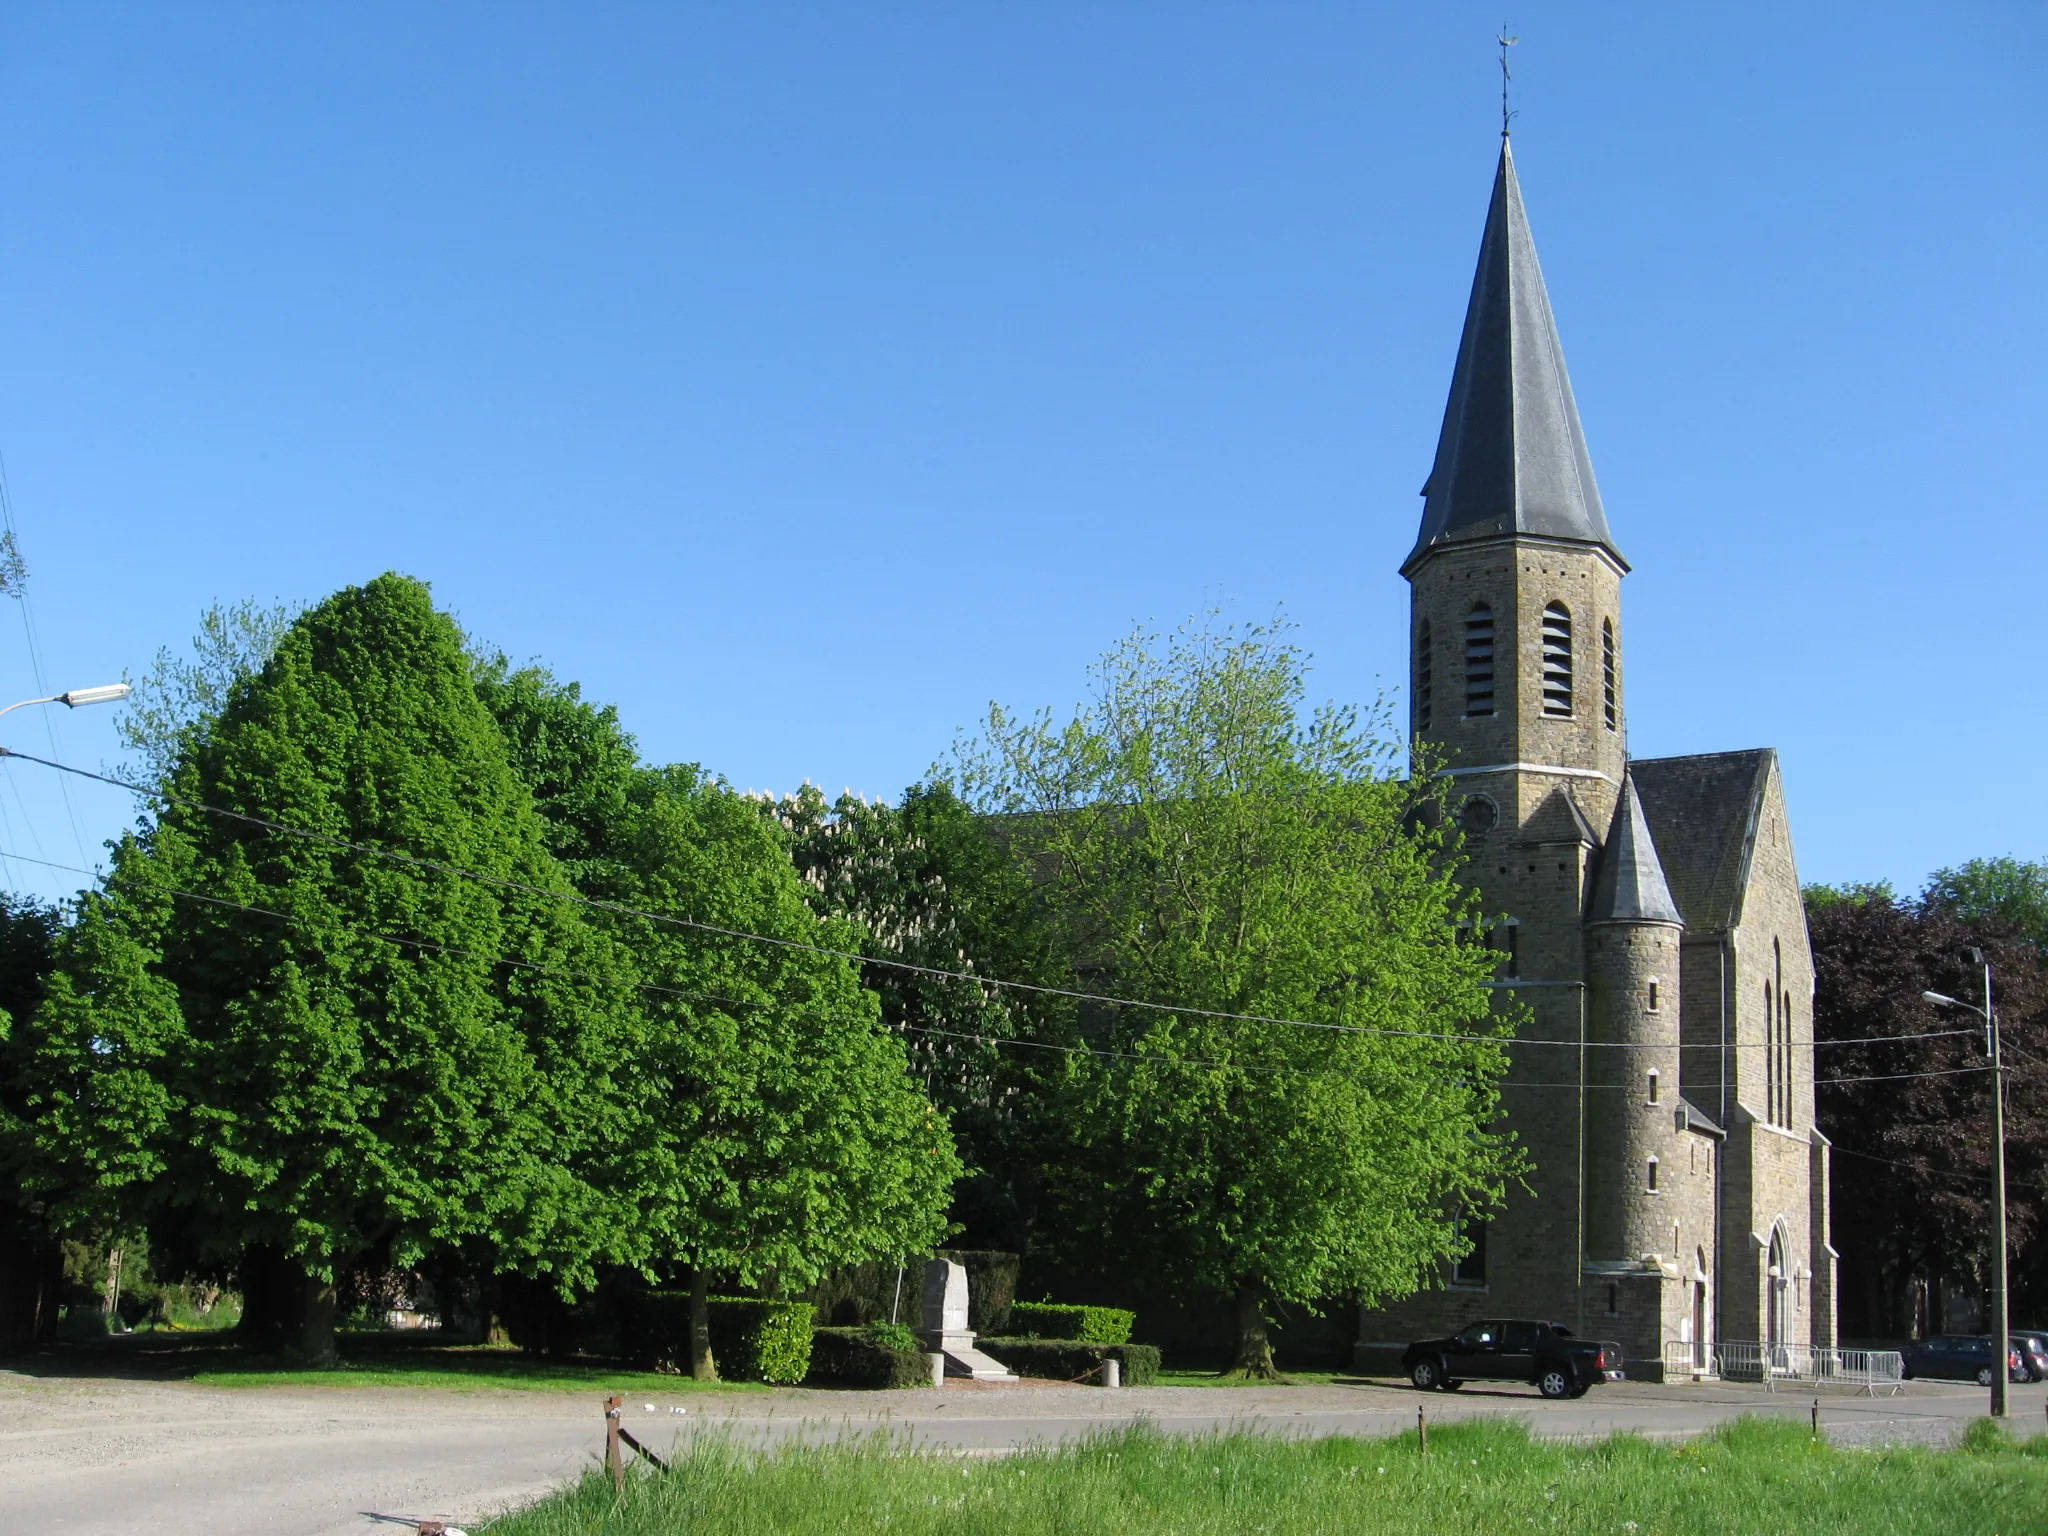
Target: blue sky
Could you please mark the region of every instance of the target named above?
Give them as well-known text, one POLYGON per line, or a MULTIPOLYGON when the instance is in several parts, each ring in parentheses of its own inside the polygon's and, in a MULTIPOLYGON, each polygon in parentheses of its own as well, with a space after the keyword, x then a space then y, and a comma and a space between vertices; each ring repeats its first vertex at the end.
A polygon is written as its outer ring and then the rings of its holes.
MULTIPOLYGON (((1496 6, 1343 4, 124 6, 17 3, 0 10, 0 446, 32 584, 29 616, 0 604, 0 661, 11 698, 35 693, 25 616, 52 689, 139 672, 215 598, 309 599, 391 567, 423 577, 470 630, 617 703, 651 759, 699 761, 744 787, 897 792, 990 702, 1071 704, 1090 659, 1138 620, 1169 626, 1207 604, 1297 620, 1320 696, 1363 699, 1403 677, 1407 552, 1447 385, 1497 146, 1496 6)), ((2047 202, 2040 126, 2048 15, 2038 4, 1514 6, 1518 163, 1611 522, 1635 570, 1625 587, 1632 748, 1640 757, 1771 744, 1782 750, 1805 878, 1919 880, 1972 854, 2048 855, 2042 663, 2047 202)), ((125 798, 15 763, 0 772, 0 850, 88 865, 134 811, 125 798)), ((91 766, 117 759, 110 710, 9 715, 0 740, 91 766)), ((49 896, 79 879, 10 858, 0 876, 49 896)))

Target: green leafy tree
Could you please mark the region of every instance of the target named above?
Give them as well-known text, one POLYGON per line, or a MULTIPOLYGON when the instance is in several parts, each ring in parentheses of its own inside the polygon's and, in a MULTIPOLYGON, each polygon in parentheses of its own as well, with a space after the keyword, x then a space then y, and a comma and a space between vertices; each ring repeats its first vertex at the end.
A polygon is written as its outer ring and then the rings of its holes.
POLYGON ((1964 923, 1994 922, 2031 942, 2044 956, 2048 956, 2048 864, 2009 857, 1973 859, 1956 868, 1938 871, 1929 879, 1921 900, 1926 907, 1948 913, 1964 923))
POLYGON ((1079 1147, 1061 1174, 1064 1225, 1077 1242, 1114 1241, 1151 1262, 1164 1279, 1235 1296, 1238 1372, 1273 1375, 1268 1308, 1350 1292, 1373 1302, 1415 1290, 1459 1246, 1458 1211, 1494 1205, 1520 1164, 1495 1124, 1507 1026, 1491 1012, 1487 957, 1455 943, 1457 922, 1474 916, 1444 839, 1440 780, 1396 776, 1399 748, 1384 717, 1331 706, 1304 715, 1305 659, 1279 626, 1223 630, 1210 621, 1189 625, 1164 645, 1138 634, 1097 664, 1093 699, 1064 724, 993 710, 980 739, 959 749, 956 780, 971 806, 1002 818, 1015 854, 1043 881, 1077 969, 1101 992, 1158 1006, 1105 1008, 1081 1020, 1095 1054, 1071 1055, 1064 1106, 1079 1147))
POLYGON ((644 768, 610 710, 598 710, 538 669, 512 670, 493 660, 480 668, 480 685, 550 823, 552 844, 586 895, 613 905, 607 925, 636 967, 646 1025, 621 1079, 630 1130, 611 1146, 603 1178, 634 1215, 626 1260, 647 1267, 686 1264, 693 1282, 693 1371, 712 1376, 705 1307, 713 1275, 774 1294, 807 1285, 833 1267, 932 1247, 944 1234, 951 1189, 961 1170, 947 1120, 911 1073, 902 1037, 884 1027, 857 964, 829 951, 859 953, 869 935, 842 915, 822 920, 808 908, 785 830, 751 801, 691 767, 644 768))
POLYGON ((904 1035, 913 1071, 949 1113, 969 1171, 954 1191, 953 1218, 964 1230, 960 1245, 1021 1251, 1027 1244, 1039 1201, 1040 1171, 1067 1143, 1059 1115, 1048 1114, 1059 1072, 1043 1050, 1009 1045, 1021 1037, 1036 1045, 1073 1037, 1073 1002, 1055 995, 1003 988, 977 978, 1071 987, 1072 979, 1040 893, 1002 840, 1000 825, 976 816, 946 785, 912 786, 896 806, 845 794, 830 806, 812 785, 770 807, 789 834, 808 900, 822 914, 851 918, 862 927, 865 983, 880 997, 884 1022, 904 1035))
POLYGON ((615 947, 555 892, 570 888, 494 721, 478 697, 460 635, 419 583, 391 575, 337 594, 293 622, 259 672, 237 683, 203 730, 184 730, 166 781, 175 800, 118 847, 105 891, 87 898, 23 1047, 35 1141, 48 1194, 77 1218, 140 1205, 188 1225, 211 1252, 268 1251, 302 1279, 305 1350, 331 1356, 335 1278, 374 1249, 404 1263, 440 1245, 487 1242, 501 1264, 574 1282, 620 1245, 620 1205, 589 1175, 624 1126, 613 1074, 636 1043, 615 947), (365 844, 482 873, 474 880, 344 847, 365 844), (271 819, 316 835, 299 837, 262 825, 271 819))
POLYGON ((203 614, 187 655, 160 648, 151 669, 139 679, 130 678, 133 691, 116 724, 120 740, 135 755, 137 771, 160 783, 218 717, 236 686, 262 669, 289 628, 298 610, 285 604, 264 605, 248 599, 232 604, 213 603, 203 614))

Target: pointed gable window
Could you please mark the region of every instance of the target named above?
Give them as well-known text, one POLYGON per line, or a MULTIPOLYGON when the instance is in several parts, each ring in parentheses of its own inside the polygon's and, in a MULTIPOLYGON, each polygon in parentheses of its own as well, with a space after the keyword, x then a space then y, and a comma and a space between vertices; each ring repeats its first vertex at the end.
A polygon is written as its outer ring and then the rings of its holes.
POLYGON ((1425 732, 1431 729, 1433 698, 1433 631, 1430 621, 1425 618, 1420 627, 1416 648, 1415 730, 1425 732))
POLYGON ((1546 607, 1542 616, 1542 642, 1543 714, 1554 717, 1569 717, 1573 712, 1573 673, 1572 624, 1569 611, 1564 604, 1553 602, 1546 607))
POLYGON ((1470 717, 1492 716, 1494 712, 1494 618, 1490 607, 1482 602, 1472 609, 1465 620, 1465 716, 1470 717))
POLYGON ((1616 649, 1612 618, 1602 620, 1603 708, 1606 728, 1611 731, 1618 730, 1618 703, 1616 649))

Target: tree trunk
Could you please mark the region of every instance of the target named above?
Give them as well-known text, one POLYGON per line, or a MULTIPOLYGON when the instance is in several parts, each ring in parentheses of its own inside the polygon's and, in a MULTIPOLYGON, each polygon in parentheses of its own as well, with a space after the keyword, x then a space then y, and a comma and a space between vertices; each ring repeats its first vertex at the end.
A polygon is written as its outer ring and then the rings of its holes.
POLYGON ((1267 1290, 1263 1281, 1254 1277, 1240 1280, 1236 1298, 1237 1346, 1229 1375, 1261 1380, 1280 1380, 1280 1374, 1275 1365, 1265 1308, 1267 1290))
POLYGON ((320 1367, 336 1364, 335 1326, 337 1307, 337 1286, 333 1280, 323 1280, 307 1273, 303 1281, 304 1306, 299 1335, 299 1347, 308 1364, 320 1367))
POLYGON ((709 1323, 709 1273, 699 1265, 692 1272, 689 1325, 690 1333, 690 1369, 692 1377, 699 1381, 715 1381, 719 1379, 711 1345, 709 1323))

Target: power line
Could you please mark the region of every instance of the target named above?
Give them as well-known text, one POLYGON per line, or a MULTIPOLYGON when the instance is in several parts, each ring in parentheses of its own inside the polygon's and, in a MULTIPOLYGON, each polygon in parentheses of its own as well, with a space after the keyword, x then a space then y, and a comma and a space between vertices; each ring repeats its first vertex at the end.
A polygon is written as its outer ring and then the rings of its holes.
MULTIPOLYGON (((1233 1022, 1268 1024, 1381 1037, 1471 1043, 1650 1050, 1673 1048, 1651 1042, 1553 1039, 1398 1029, 1247 1014, 1142 1000, 1016 981, 806 943, 644 910, 570 891, 552 889, 292 825, 246 812, 213 806, 129 781, 0 746, 0 757, 11 757, 127 790, 132 793, 305 840, 489 885, 689 930, 927 976, 1080 1001, 1233 1022)), ((1972 1033, 1967 1029, 1908 1036, 1871 1037, 1868 1043, 1972 1033)), ((1734 1042, 1735 1049, 1761 1049, 1768 1042, 1734 1042)))
MULTIPOLYGON (((573 967, 552 966, 344 925, 345 931, 384 942, 546 974, 556 974, 744 1008, 763 1008, 768 1004, 573 967)), ((1330 1068, 1271 1067, 1105 1050, 1101 1048, 940 1029, 906 1023, 897 1027, 905 1032, 1006 1046, 1177 1066, 1231 1069, 1265 1074, 1328 1075, 1330 1068)), ((286 912, 138 878, 136 884, 177 897, 306 926, 306 920, 286 912)), ((1878 1077, 1814 1078, 1815 1085, 1870 1081, 1890 1081, 1991 1070, 1989 1066, 1878 1077)), ((1599 1090, 1624 1086, 1594 1082, 1549 1083, 1502 1078, 1494 1087, 1599 1090)), ((26 861, 83 875, 95 871, 33 858, 26 861)), ((1497 1037, 1501 1045, 1519 1043, 1512 1037, 1497 1037)), ((0 857, 21 857, 0 850, 0 857)))

